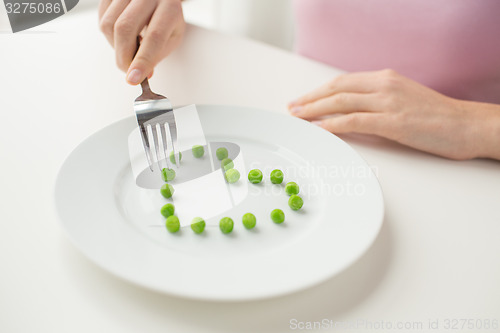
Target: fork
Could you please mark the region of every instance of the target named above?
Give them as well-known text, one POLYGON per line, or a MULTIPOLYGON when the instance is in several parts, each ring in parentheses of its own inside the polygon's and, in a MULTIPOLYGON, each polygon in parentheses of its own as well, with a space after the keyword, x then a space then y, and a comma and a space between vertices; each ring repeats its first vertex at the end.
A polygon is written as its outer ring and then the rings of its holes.
MULTIPOLYGON (((170 101, 167 97, 151 92, 147 77, 141 82, 142 94, 134 101, 134 110, 136 114, 142 140, 150 170, 153 171, 153 163, 150 144, 150 138, 148 134, 148 127, 150 128, 153 138, 153 142, 157 160, 159 171, 162 171, 161 162, 160 149, 158 135, 158 129, 160 133, 165 161, 168 168, 167 139, 165 126, 168 125, 170 138, 169 142, 172 144, 172 150, 175 160, 175 165, 179 166, 179 157, 176 153, 177 141, 177 129, 173 109, 170 101)), ((137 42, 139 44, 139 38, 137 42)))

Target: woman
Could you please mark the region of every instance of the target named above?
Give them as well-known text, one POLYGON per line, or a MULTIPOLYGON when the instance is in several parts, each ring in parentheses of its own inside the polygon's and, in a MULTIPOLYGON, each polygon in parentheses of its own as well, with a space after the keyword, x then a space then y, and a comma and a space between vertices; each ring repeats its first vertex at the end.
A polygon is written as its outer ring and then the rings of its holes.
MULTIPOLYGON (((500 34, 500 20, 496 19, 500 11, 500 0, 455 0, 451 1, 391 0, 296 0, 295 4, 296 22, 296 48, 298 53, 352 72, 337 77, 330 82, 290 103, 289 110, 293 115, 309 120, 334 133, 354 132, 379 135, 418 149, 452 159, 468 159, 480 157, 500 159, 500 42, 494 37, 500 34), (396 70, 379 70, 384 68, 393 68, 396 70)), ((127 72, 127 82, 138 85, 146 76, 152 76, 154 66, 171 52, 181 41, 184 27, 181 0, 101 0, 99 11, 101 29, 116 50, 118 67, 127 72), (135 37, 142 32, 143 42, 135 57, 135 37)))

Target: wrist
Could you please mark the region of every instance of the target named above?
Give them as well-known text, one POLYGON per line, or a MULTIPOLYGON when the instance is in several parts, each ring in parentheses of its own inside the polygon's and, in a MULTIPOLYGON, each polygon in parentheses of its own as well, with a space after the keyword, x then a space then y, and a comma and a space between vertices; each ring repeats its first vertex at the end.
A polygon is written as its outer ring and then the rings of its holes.
POLYGON ((472 158, 491 158, 500 160, 500 105, 476 102, 463 101, 463 110, 468 114, 469 122, 467 132, 466 130, 467 140, 470 144, 472 158))

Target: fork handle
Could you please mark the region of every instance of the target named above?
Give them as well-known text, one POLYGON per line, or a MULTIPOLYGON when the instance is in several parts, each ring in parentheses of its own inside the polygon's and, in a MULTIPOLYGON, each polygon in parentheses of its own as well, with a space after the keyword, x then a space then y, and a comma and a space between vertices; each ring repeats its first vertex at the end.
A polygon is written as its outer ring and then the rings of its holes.
MULTIPOLYGON (((148 80, 147 76, 141 83, 141 87, 144 94, 144 92, 148 92, 150 93, 151 91, 148 80)), ((137 45, 136 51, 134 55, 134 58, 137 53, 139 49, 141 40, 141 36, 139 34, 136 39, 137 45)))
POLYGON ((147 93, 151 93, 151 90, 149 84, 147 76, 141 83, 142 91, 147 93))

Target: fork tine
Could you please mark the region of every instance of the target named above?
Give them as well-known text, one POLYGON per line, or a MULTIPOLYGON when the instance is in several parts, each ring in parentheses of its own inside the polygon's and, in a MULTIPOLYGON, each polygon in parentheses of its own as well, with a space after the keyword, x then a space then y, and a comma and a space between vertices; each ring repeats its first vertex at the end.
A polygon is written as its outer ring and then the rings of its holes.
POLYGON ((152 164, 150 148, 150 146, 146 130, 145 126, 142 124, 141 126, 140 124, 140 129, 142 140, 148 162, 150 170, 153 171, 152 164))
POLYGON ((165 158, 165 162, 167 166, 168 169, 169 167, 168 158, 169 160, 167 145, 167 139, 165 127, 165 123, 161 123, 160 126, 160 130, 163 147, 163 151, 165 158))
POLYGON ((175 119, 172 120, 168 122, 170 138, 172 143, 172 149, 174 154, 175 162, 176 166, 179 167, 180 161, 177 151, 177 130, 175 122, 175 119))
POLYGON ((155 124, 151 126, 152 128, 152 132, 155 149, 155 150, 157 161, 158 166, 160 173, 162 169, 161 166, 161 160, 159 152, 159 144, 157 130, 157 124, 155 124))

